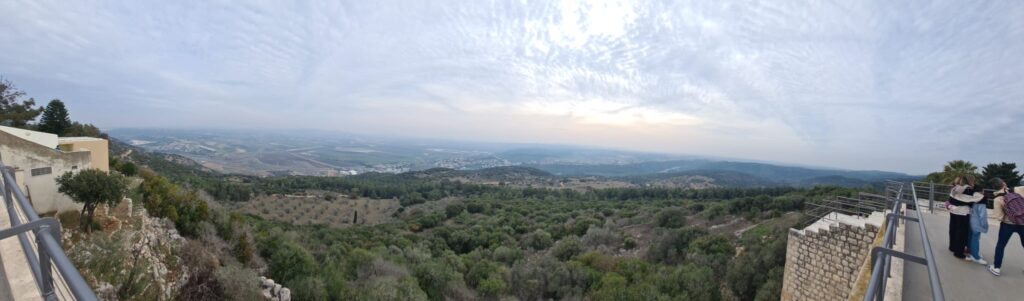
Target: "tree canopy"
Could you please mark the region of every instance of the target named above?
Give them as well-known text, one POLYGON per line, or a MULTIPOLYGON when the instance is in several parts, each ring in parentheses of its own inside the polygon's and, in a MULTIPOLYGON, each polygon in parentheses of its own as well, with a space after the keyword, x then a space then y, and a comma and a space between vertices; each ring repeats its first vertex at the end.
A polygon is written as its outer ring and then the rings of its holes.
POLYGON ((119 174, 115 173, 109 174, 97 169, 87 169, 77 173, 67 172, 56 179, 58 186, 58 191, 71 197, 74 202, 83 204, 81 226, 85 230, 90 231, 95 210, 100 204, 105 204, 110 207, 114 207, 122 200, 127 188, 127 182, 125 178, 119 174))
POLYGON ((962 177, 972 180, 977 180, 980 176, 977 171, 978 168, 973 163, 963 160, 955 160, 949 162, 944 166, 941 178, 942 183, 953 183, 957 178, 962 177))
POLYGON ((71 128, 72 124, 69 114, 63 102, 58 99, 52 99, 43 111, 38 127, 40 131, 46 132, 62 136, 66 135, 67 131, 71 128))
POLYGON ((24 100, 25 92, 19 90, 9 81, 0 77, 0 125, 23 128, 28 126, 30 122, 35 120, 43 110, 35 107, 35 100, 31 98, 24 100))
POLYGON ((1001 163, 993 163, 986 165, 983 169, 981 177, 984 182, 982 183, 988 183, 988 181, 994 178, 1000 178, 1011 187, 1020 185, 1022 178, 1021 174, 1016 171, 1016 163, 1009 163, 1003 162, 1001 163))

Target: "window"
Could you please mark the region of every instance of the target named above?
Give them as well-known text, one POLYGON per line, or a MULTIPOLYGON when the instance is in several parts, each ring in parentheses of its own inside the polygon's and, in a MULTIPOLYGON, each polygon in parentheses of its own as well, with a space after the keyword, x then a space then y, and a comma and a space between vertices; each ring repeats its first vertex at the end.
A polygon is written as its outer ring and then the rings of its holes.
POLYGON ((52 172, 52 168, 50 167, 43 167, 41 168, 35 168, 31 170, 31 175, 34 176, 38 176, 42 175, 51 174, 52 172))

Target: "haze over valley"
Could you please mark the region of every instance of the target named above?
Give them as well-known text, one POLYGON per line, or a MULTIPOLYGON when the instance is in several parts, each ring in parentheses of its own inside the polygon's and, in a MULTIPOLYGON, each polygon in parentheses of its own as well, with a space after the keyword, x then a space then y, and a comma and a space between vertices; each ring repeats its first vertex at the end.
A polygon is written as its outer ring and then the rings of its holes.
POLYGON ((911 178, 903 173, 874 171, 853 171, 820 167, 795 166, 779 163, 756 162, 748 160, 622 151, 573 146, 445 141, 440 140, 388 138, 312 130, 273 130, 269 131, 152 129, 117 129, 108 131, 113 138, 147 150, 181 155, 192 159, 209 169, 225 173, 235 173, 261 176, 282 175, 345 176, 371 172, 384 173, 399 173, 439 168, 458 170, 474 170, 513 166, 535 168, 553 177, 595 177, 638 185, 668 185, 672 182, 683 187, 764 186, 789 185, 793 186, 836 185, 855 187, 869 186, 890 179, 911 178))

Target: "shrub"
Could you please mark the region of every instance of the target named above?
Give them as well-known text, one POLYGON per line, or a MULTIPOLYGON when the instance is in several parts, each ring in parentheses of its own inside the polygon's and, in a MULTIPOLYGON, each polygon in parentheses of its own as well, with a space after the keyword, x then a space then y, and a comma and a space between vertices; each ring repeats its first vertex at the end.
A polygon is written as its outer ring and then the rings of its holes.
POLYGON ((449 218, 453 218, 458 215, 465 211, 465 206, 461 204, 453 204, 446 206, 445 211, 447 217, 449 218))
POLYGON ((583 245, 578 237, 574 236, 569 236, 559 241, 552 249, 552 255, 559 259, 564 261, 569 259, 579 254, 583 251, 583 245))
POLYGON ((686 222, 686 211, 680 208, 668 208, 661 211, 657 214, 655 219, 655 223, 658 227, 671 228, 677 228, 685 226, 686 222))
POLYGON ((497 296, 504 293, 507 288, 507 285, 504 280, 500 276, 493 275, 481 281, 477 287, 477 289, 482 295, 490 297, 497 296))
POLYGON ((526 235, 522 238, 522 243, 524 247, 530 248, 534 250, 542 250, 547 248, 551 246, 553 242, 551 235, 547 232, 539 229, 526 235))
POLYGON ((291 285, 290 290, 295 300, 325 301, 328 300, 328 294, 323 280, 317 276, 304 276, 296 281, 291 285))
POLYGON ((521 259, 523 255, 522 251, 518 249, 515 249, 504 246, 500 246, 494 249, 492 256, 492 259, 496 261, 501 262, 508 264, 511 264, 517 260, 521 259))
POLYGON ((588 246, 593 247, 606 246, 614 248, 619 246, 622 241, 622 236, 607 228, 603 228, 591 227, 582 238, 582 242, 588 246))
POLYGON ((236 265, 230 265, 216 270, 216 278, 222 285, 224 293, 228 300, 246 301, 247 300, 260 300, 262 297, 259 288, 255 283, 258 276, 255 271, 236 265))
POLYGON ((271 277, 283 283, 291 283, 291 281, 296 280, 304 276, 312 274, 316 271, 317 264, 313 257, 305 249, 293 242, 288 241, 282 244, 279 249, 274 251, 270 261, 271 277))

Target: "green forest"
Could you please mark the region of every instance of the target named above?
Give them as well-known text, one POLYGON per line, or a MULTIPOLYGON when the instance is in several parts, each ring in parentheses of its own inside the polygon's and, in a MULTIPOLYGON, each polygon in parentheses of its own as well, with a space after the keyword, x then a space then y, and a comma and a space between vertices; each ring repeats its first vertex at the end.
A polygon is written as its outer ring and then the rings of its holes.
MULTIPOLYGON (((295 300, 773 300, 779 297, 788 228, 802 221, 799 212, 807 200, 832 195, 853 195, 855 190, 825 187, 802 189, 788 187, 689 189, 661 188, 628 188, 581 190, 513 187, 471 184, 413 174, 368 174, 350 177, 318 177, 294 176, 265 178, 218 174, 176 161, 173 155, 135 152, 113 164, 115 169, 137 169, 133 161, 145 167, 139 174, 143 182, 136 191, 151 214, 171 219, 182 234, 205 242, 214 236, 225 244, 219 251, 209 246, 217 243, 190 243, 187 252, 214 254, 227 251, 239 265, 260 272, 289 288, 295 300), (371 226, 334 227, 293 225, 206 206, 192 189, 202 189, 222 203, 243 202, 262 194, 300 194, 310 190, 335 192, 339 197, 359 197, 400 200, 402 205, 392 222, 371 226), (745 231, 716 230, 714 226, 739 222, 746 224, 745 231)), ((212 276, 189 282, 182 290, 192 299, 219 299, 243 294, 224 289, 224 279, 212 276)), ((222 260, 197 273, 214 275, 230 264, 222 260)))

